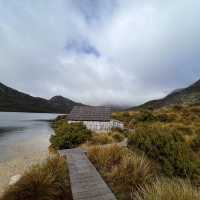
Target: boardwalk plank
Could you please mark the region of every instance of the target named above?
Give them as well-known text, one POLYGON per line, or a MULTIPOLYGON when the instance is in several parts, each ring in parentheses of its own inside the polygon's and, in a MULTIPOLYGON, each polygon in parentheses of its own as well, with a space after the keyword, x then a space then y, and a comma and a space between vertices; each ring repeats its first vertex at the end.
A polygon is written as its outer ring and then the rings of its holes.
POLYGON ((115 196, 114 195, 110 189, 103 180, 99 173, 98 173, 96 169, 88 159, 84 151, 78 148, 76 149, 62 150, 58 153, 61 153, 59 154, 66 157, 68 162, 71 187, 72 192, 73 200, 116 200, 115 196))

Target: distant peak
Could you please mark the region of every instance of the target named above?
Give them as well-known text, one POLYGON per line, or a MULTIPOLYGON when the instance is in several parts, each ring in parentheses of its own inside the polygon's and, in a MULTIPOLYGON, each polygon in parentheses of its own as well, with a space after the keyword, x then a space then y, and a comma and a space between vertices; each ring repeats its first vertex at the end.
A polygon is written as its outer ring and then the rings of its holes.
POLYGON ((67 98, 60 95, 55 95, 57 96, 52 97, 49 101, 53 103, 57 103, 56 104, 58 103, 65 104, 68 103, 66 104, 71 103, 76 103, 70 99, 67 98))
POLYGON ((63 99, 67 99, 65 98, 64 97, 60 95, 55 95, 57 96, 52 96, 54 97, 50 98, 50 100, 63 99))
POLYGON ((200 79, 193 84, 195 85, 199 85, 200 87, 200 79))

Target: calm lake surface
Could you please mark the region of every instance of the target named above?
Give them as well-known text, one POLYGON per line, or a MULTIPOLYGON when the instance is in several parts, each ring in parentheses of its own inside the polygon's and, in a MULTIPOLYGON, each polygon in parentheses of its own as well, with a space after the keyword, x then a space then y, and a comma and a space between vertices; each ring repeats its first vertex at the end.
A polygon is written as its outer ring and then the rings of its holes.
POLYGON ((15 158, 19 156, 25 156, 32 151, 32 152, 43 151, 47 151, 49 144, 49 138, 53 131, 48 121, 57 118, 58 114, 34 113, 28 113, 6 112, 0 112, 0 162, 7 161, 7 160, 15 158))

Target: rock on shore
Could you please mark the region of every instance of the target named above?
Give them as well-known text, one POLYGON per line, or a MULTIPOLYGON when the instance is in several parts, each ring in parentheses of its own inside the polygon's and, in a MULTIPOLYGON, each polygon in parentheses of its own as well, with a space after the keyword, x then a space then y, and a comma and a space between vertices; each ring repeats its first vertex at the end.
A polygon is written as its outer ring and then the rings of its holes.
POLYGON ((37 152, 31 153, 28 155, 20 157, 4 162, 0 162, 0 196, 1 196, 3 192, 9 184, 11 177, 15 176, 17 174, 21 175, 31 166, 42 162, 48 157, 48 153, 47 151, 43 151, 41 152, 37 152))

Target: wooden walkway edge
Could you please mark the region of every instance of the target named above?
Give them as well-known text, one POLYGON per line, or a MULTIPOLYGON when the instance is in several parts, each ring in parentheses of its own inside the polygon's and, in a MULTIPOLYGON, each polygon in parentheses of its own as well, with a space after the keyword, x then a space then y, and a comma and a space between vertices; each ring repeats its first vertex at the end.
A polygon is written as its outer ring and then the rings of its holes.
POLYGON ((65 156, 67 159, 69 170, 70 179, 72 192, 73 200, 116 200, 115 196, 114 195, 110 189, 106 184, 96 169, 88 159, 84 151, 79 148, 75 149, 71 149, 63 150, 59 151, 59 152, 61 156, 65 156))

